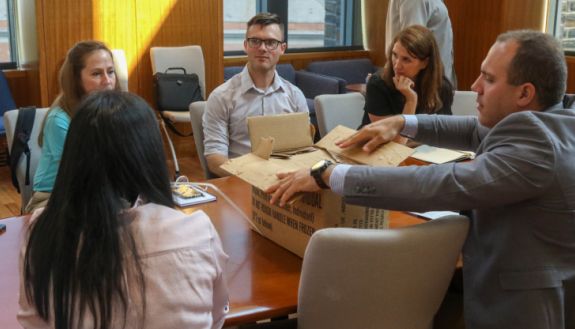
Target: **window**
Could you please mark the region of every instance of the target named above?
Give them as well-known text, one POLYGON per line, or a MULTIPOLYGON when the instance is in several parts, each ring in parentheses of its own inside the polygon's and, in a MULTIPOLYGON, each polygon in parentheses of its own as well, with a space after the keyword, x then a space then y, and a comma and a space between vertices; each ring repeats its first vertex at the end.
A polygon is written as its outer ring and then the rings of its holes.
POLYGON ((547 31, 561 40, 564 49, 566 53, 575 54, 575 0, 553 0, 549 2, 549 15, 547 31))
POLYGON ((360 0, 228 0, 224 0, 224 50, 226 55, 232 55, 243 54, 243 41, 245 36, 246 24, 249 19, 257 13, 266 11, 278 14, 286 26, 287 34, 284 39, 288 42, 288 52, 319 51, 338 49, 362 49, 361 18, 360 0))
POLYGON ((0 69, 12 68, 16 68, 15 40, 13 32, 13 21, 12 0, 0 0, 0 69))

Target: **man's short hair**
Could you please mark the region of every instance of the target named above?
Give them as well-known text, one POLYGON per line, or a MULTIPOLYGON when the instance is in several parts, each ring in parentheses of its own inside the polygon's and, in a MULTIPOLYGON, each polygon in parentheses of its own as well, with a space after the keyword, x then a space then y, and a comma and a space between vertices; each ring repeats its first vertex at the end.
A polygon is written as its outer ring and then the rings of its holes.
POLYGON ((250 19, 247 23, 247 29, 254 25, 268 26, 269 25, 275 24, 279 25, 282 35, 282 39, 283 41, 284 29, 284 25, 280 18, 277 14, 273 13, 261 12, 263 13, 259 13, 250 19))
POLYGON ((560 44, 555 38, 550 35, 538 31, 528 30, 518 30, 504 33, 497 38, 497 42, 503 42, 514 41, 518 43, 517 51, 508 68, 508 83, 514 85, 518 85, 529 82, 535 85, 537 101, 542 107, 547 108, 561 101, 566 90, 567 69, 564 54, 560 44))

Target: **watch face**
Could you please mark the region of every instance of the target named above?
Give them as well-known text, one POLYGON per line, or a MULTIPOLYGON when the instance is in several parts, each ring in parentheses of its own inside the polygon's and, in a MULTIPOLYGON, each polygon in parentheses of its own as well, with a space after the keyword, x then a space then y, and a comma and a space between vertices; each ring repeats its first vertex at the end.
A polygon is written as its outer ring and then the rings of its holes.
POLYGON ((319 161, 313 165, 311 169, 313 170, 317 170, 323 166, 324 166, 324 165, 326 161, 327 160, 321 160, 319 161))

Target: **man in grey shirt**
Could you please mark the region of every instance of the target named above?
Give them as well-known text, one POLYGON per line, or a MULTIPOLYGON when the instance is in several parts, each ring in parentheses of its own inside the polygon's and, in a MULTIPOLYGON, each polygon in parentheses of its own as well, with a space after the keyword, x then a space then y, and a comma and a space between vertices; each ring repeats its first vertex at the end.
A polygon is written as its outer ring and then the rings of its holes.
POLYGON ((452 27, 447 8, 442 0, 389 0, 386 22, 386 51, 393 46, 391 43, 396 34, 407 27, 413 25, 421 25, 427 27, 435 36, 439 49, 444 68, 445 76, 452 84, 456 89, 457 85, 457 81, 454 68, 453 43, 453 36, 452 27))
POLYGON ((235 157, 250 152, 251 148, 247 126, 247 117, 297 112, 309 112, 306 101, 302 92, 298 88, 279 76, 275 68, 280 56, 284 53, 287 46, 283 39, 283 25, 276 14, 260 13, 252 18, 247 24, 246 40, 244 42, 244 49, 247 55, 248 62, 242 71, 214 90, 208 98, 203 118, 205 154, 209 170, 220 177, 230 175, 219 167, 231 157, 235 157))
POLYGON ((338 145, 344 147, 365 142, 362 149, 368 153, 400 134, 430 145, 475 151, 477 156, 473 161, 424 166, 407 166, 394 168, 340 165, 313 166, 324 171, 306 169, 279 175, 280 181, 268 190, 273 196, 271 201, 283 204, 295 193, 302 191, 318 191, 320 185, 344 196, 346 202, 389 209, 422 211, 452 209, 471 210, 471 224, 463 251, 464 312, 467 329, 514 328, 575 328, 575 130, 575 109, 563 109, 562 100, 566 88, 567 72, 564 54, 558 42, 552 36, 536 31, 511 31, 499 36, 481 65, 481 74, 471 88, 478 93, 477 103, 478 117, 434 115, 394 116, 371 124, 338 145))

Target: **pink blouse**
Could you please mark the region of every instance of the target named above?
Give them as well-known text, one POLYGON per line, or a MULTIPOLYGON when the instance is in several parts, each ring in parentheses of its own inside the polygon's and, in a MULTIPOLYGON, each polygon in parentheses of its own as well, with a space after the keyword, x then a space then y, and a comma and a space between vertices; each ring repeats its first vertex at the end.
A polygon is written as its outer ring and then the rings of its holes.
MULTIPOLYGON (((133 233, 141 259, 146 286, 146 311, 144 323, 139 299, 137 287, 129 287, 133 281, 127 273, 126 282, 130 295, 125 328, 192 328, 213 329, 222 327, 229 308, 227 287, 223 272, 228 257, 223 251, 221 242, 208 216, 201 210, 189 215, 174 209, 154 204, 147 204, 127 210, 135 213, 134 220, 129 223, 133 233)), ((54 328, 53 322, 47 323, 39 317, 33 305, 29 304, 25 296, 24 287, 21 281, 20 290, 18 320, 24 328, 54 328)), ((121 328, 124 320, 121 312, 113 317, 112 328, 121 328)), ((91 316, 87 314, 83 321, 82 327, 89 328, 93 323, 91 316)), ((21 254, 21 262, 27 245, 24 244, 21 254)), ((38 216, 39 212, 35 212, 31 220, 38 216)))

